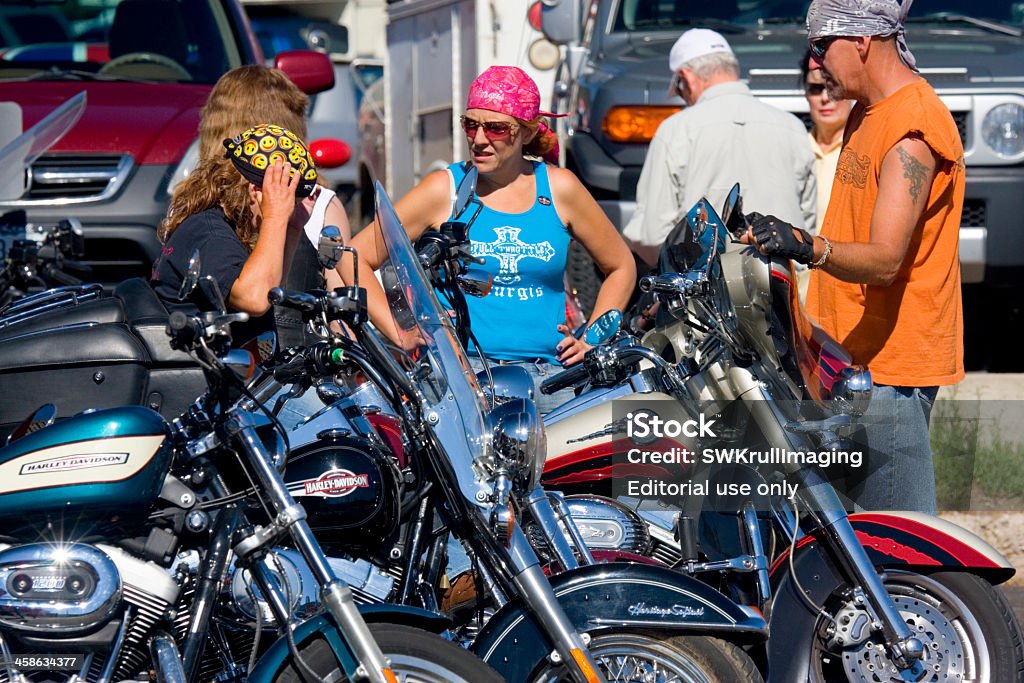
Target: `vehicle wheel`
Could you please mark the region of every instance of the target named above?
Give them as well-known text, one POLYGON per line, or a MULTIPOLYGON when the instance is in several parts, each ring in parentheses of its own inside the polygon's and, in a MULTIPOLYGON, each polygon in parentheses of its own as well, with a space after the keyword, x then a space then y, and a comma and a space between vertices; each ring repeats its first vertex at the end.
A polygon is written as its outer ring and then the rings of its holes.
POLYGON ((601 273, 585 248, 574 240, 570 243, 566 267, 569 284, 574 293, 585 318, 590 316, 602 283, 601 273))
MULTIPOLYGON (((434 634, 410 627, 391 624, 370 624, 370 630, 386 658, 390 660, 394 672, 402 683, 503 683, 503 679, 492 669, 473 654, 434 634)), ((302 645, 299 650, 303 660, 323 683, 340 683, 348 680, 339 669, 334 653, 325 639, 317 638, 302 645)), ((278 683, 307 683, 290 662, 274 680, 278 683)))
MULTIPOLYGON (((631 683, 635 681, 655 681, 663 683, 761 683, 763 680, 752 659, 741 649, 729 642, 707 636, 692 636, 667 638, 637 633, 608 633, 594 636, 589 646, 590 653, 602 670, 608 683, 631 683)), ((551 683, 570 679, 563 666, 553 667, 545 661, 539 671, 530 678, 533 683, 551 683)))
MULTIPOLYGON (((1024 681, 1024 644, 1019 626, 1011 608, 999 590, 983 579, 968 573, 941 572, 925 575, 891 570, 886 572, 885 584, 901 615, 925 646, 926 681, 937 683, 983 683, 996 682, 1019 683, 1024 681)), ((840 648, 828 646, 824 636, 816 639, 813 648, 810 680, 819 683, 855 682, 896 683, 904 680, 887 655, 872 638, 840 648)), ((822 618, 818 632, 823 635, 828 626, 822 618)))

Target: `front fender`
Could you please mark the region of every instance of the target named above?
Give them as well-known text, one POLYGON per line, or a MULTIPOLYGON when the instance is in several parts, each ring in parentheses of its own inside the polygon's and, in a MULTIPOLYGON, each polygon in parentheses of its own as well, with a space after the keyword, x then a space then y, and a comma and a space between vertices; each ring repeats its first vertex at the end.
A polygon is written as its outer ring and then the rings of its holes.
MULTIPOLYGON (((867 551, 872 564, 877 567, 924 571, 941 569, 948 570, 966 570, 981 576, 994 585, 1005 582, 1015 574, 1015 570, 1005 557, 982 538, 959 526, 935 516, 913 512, 869 512, 849 515, 849 520, 861 544, 867 551)), ((774 579, 780 568, 785 566, 789 556, 787 550, 773 564, 771 570, 774 579)), ((808 535, 802 542, 810 543, 813 539, 808 535)))
MULTIPOLYGON (((586 566, 550 577, 552 588, 562 608, 579 632, 592 633, 607 629, 626 631, 656 631, 671 635, 686 632, 704 634, 713 633, 725 639, 743 642, 760 642, 767 638, 767 624, 759 614, 736 605, 720 593, 700 581, 664 567, 638 564, 613 563, 586 566)), ((519 599, 506 605, 491 618, 474 643, 472 650, 509 681, 527 680, 535 666, 553 650, 553 646, 519 599)))
MULTIPOLYGON (((450 623, 446 617, 416 607, 387 604, 359 605, 359 611, 367 623, 389 623, 406 625, 425 629, 434 633, 440 633, 449 627, 450 623)), ((293 632, 296 645, 300 648, 307 641, 317 637, 325 637, 341 664, 354 663, 354 658, 342 639, 331 615, 322 615, 308 620, 299 625, 293 632)), ((287 641, 283 637, 274 642, 271 646, 257 662, 248 678, 249 683, 271 683, 285 664, 290 655, 287 641)))
POLYGON ((1015 569, 1003 555, 982 538, 964 528, 935 516, 912 512, 890 513, 873 512, 850 515, 850 520, 862 545, 868 549, 871 560, 877 566, 923 570, 933 568, 970 570, 995 585, 1005 582, 1015 574, 1015 569))

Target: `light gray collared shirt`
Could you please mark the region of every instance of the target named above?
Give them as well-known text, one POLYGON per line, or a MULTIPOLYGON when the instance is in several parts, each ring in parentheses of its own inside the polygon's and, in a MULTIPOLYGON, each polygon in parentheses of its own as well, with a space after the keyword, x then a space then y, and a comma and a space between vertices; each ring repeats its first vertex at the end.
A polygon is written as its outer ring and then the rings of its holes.
POLYGON ((705 197, 719 211, 728 192, 736 181, 741 184, 744 211, 771 214, 794 225, 814 231, 817 195, 814 167, 815 159, 807 139, 807 130, 798 117, 758 101, 743 82, 736 81, 714 85, 705 90, 696 103, 662 122, 651 142, 637 186, 637 210, 622 232, 630 246, 647 262, 654 265, 663 242, 679 220, 701 197, 705 197))

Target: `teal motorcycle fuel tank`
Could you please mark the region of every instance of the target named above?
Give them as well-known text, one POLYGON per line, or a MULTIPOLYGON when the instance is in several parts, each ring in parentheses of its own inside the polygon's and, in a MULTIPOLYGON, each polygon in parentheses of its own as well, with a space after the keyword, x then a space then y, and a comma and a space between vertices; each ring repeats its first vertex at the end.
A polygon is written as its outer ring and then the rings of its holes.
POLYGON ((121 407, 77 415, 27 435, 0 449, 0 519, 21 518, 42 518, 73 512, 113 513, 122 516, 146 511, 160 491, 172 457, 168 425, 158 413, 143 407, 121 407))

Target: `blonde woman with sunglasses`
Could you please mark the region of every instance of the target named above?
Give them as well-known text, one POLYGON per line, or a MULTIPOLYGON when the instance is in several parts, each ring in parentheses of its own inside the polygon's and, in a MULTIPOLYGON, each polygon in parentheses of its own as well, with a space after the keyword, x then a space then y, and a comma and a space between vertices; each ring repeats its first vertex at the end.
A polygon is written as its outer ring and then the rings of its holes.
MULTIPOLYGON (((485 70, 471 85, 466 107, 460 123, 466 138, 470 159, 429 175, 394 206, 411 240, 451 219, 454 190, 472 166, 479 172, 475 198, 483 207, 469 231, 472 253, 485 259, 483 267, 494 277, 490 295, 468 301, 472 332, 486 356, 493 361, 521 364, 538 382, 583 359, 589 345, 572 335, 566 323, 566 298, 564 275, 569 244, 574 238, 585 248, 605 276, 590 319, 612 308, 624 308, 632 292, 636 275, 633 257, 620 235, 573 172, 547 164, 542 158, 555 147, 555 135, 541 122, 548 113, 539 110, 540 94, 534 81, 518 67, 496 66, 485 70)), ((379 250, 378 228, 372 223, 352 240, 362 265, 376 269, 387 256, 379 250)), ((398 338, 382 289, 366 278, 371 318, 397 343, 398 338)), ((546 397, 537 392, 539 408, 543 413, 571 397, 571 393, 546 397)))

